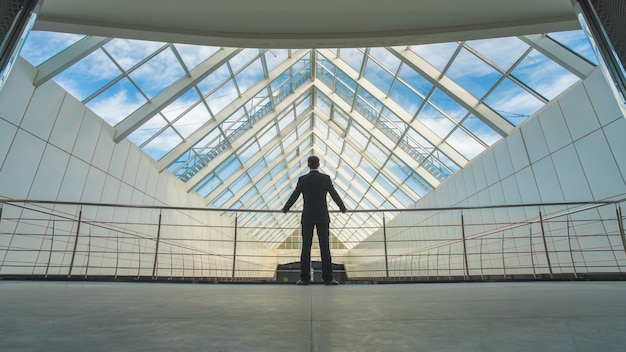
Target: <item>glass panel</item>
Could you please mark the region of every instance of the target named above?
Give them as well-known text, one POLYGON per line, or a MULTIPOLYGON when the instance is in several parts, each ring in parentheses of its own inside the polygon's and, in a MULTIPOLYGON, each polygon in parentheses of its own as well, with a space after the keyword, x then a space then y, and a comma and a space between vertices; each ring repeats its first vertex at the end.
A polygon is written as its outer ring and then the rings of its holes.
POLYGON ((231 78, 230 72, 229 71, 227 65, 223 65, 217 69, 204 79, 197 85, 203 95, 207 95, 219 87, 222 83, 231 78))
POLYGON ((141 145, 148 139, 160 131, 163 127, 167 126, 167 122, 159 113, 150 119, 131 134, 128 137, 131 141, 137 145, 141 145))
POLYGON ((367 63, 364 75, 366 79, 367 79, 379 89, 383 94, 387 95, 390 87, 395 77, 388 72, 377 63, 373 60, 369 59, 367 63))
POLYGON ((390 97, 410 114, 414 115, 423 102, 423 99, 412 90, 403 83, 399 81, 396 81, 393 86, 390 97))
POLYGON ((457 128, 450 136, 447 140, 448 143, 469 160, 470 160, 485 150, 485 147, 483 146, 477 141, 460 128, 457 128))
POLYGON ((79 100, 83 100, 90 96, 98 90, 106 85, 122 74, 118 67, 110 60, 102 50, 97 50, 59 74, 54 79, 59 85, 79 100), (97 71, 93 67, 98 67, 97 71))
POLYGON ((481 139, 482 142, 490 146, 496 142, 501 139, 501 136, 492 129, 481 120, 475 116, 471 114, 467 119, 463 121, 463 126, 465 127, 472 133, 477 137, 481 139))
POLYGON ((34 30, 29 33, 20 52, 20 56, 21 56, 34 66, 38 66, 49 59, 86 36, 82 35, 39 31, 34 30))
POLYGON ((186 74, 180 64, 180 63, 171 50, 165 50, 142 65, 138 69, 133 71, 130 76, 133 80, 149 98, 152 98, 186 74))
POLYGON ((522 122, 528 117, 540 109, 544 104, 537 98, 509 79, 507 78, 497 86, 493 92, 487 96, 484 102, 500 115, 516 126, 522 122))
POLYGON ((191 70, 196 67, 196 66, 210 57, 220 50, 220 47, 204 46, 200 46, 184 44, 175 44, 175 47, 182 59, 188 70, 191 70))
POLYGON ((448 43, 442 43, 423 45, 415 46, 411 46, 410 49, 440 71, 443 71, 459 44, 454 42, 448 43))
POLYGON ((136 65, 151 54, 163 47, 165 44, 158 42, 144 41, 128 39, 120 39, 116 38, 107 43, 104 48, 116 61, 123 69, 127 70, 136 65))
POLYGON ((497 71, 486 63, 465 49, 463 48, 450 67, 446 74, 448 76, 477 98, 482 98, 493 85, 503 76, 497 71))
POLYGON ((115 125, 146 102, 146 100, 128 79, 123 79, 106 90, 88 103, 87 106, 90 108, 111 125, 115 125))
POLYGON ((178 134, 176 134, 172 128, 168 128, 163 132, 156 137, 144 147, 142 149, 156 160, 158 160, 170 151, 176 146, 182 142, 182 140, 178 134))
POLYGON ((207 98, 206 101, 213 114, 218 114, 222 109, 230 104, 233 100, 239 96, 237 92, 236 88, 232 80, 229 80, 228 82, 218 89, 207 98))
POLYGON ((400 79, 419 93, 423 97, 427 96, 430 91, 432 90, 433 84, 417 72, 407 65, 403 65, 398 75, 400 79))
POLYGON ((515 69, 512 73, 519 80, 536 91, 548 100, 552 99, 562 92, 567 88, 579 80, 579 78, 541 53, 534 49, 515 69))
POLYGON ((438 110, 434 108, 431 104, 426 104, 424 108, 418 115, 418 119, 434 132, 441 138, 445 138, 449 132, 453 129, 455 125, 438 110))
POLYGON ((598 60, 594 50, 591 45, 587 36, 582 30, 575 30, 573 31, 557 32, 548 34, 548 38, 549 37, 558 42, 562 45, 568 48, 574 52, 580 55, 595 65, 598 65, 598 60))
POLYGON ((189 137, 191 134, 208 121, 211 117, 204 104, 196 104, 195 107, 186 113, 179 119, 174 123, 174 126, 179 133, 185 138, 189 137))
POLYGON ((256 57, 260 55, 260 49, 244 49, 242 51, 232 58, 231 58, 229 62, 233 72, 235 74, 256 57))
POLYGON ((257 59, 240 73, 235 76, 235 79, 239 88, 241 95, 245 92, 251 87, 265 77, 261 61, 260 59, 257 59))
POLYGON ((265 56, 268 72, 270 72, 275 69, 278 65, 288 59, 289 53, 288 49, 267 49, 269 50, 264 50, 265 56))
POLYGON ((339 57, 355 70, 357 73, 360 72, 363 61, 364 52, 360 50, 355 48, 343 48, 339 50, 339 57))
POLYGON ((465 43, 474 49, 505 71, 508 71, 513 65, 527 50, 529 46, 516 37, 508 37, 504 38, 499 38, 479 40, 469 41, 465 43))

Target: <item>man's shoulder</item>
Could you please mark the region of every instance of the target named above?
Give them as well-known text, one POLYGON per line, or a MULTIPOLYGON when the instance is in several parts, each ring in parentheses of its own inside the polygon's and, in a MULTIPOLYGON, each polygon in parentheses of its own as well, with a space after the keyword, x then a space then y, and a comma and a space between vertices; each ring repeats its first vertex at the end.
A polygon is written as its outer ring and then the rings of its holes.
POLYGON ((310 172, 302 176, 300 176, 300 178, 307 177, 311 177, 330 178, 330 176, 324 173, 317 171, 313 172, 310 172))

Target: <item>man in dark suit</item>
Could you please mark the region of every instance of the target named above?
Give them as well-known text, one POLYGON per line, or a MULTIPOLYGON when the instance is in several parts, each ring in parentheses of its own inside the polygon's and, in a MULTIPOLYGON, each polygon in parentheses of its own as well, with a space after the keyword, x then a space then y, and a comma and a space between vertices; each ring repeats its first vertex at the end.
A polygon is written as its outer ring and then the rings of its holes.
POLYGON ((297 285, 307 285, 310 280, 310 258, 314 226, 317 230, 322 263, 322 277, 326 285, 335 285, 339 283, 333 278, 332 263, 329 241, 329 226, 330 220, 327 202, 327 194, 330 194, 342 213, 346 213, 346 207, 335 189, 329 176, 319 172, 320 159, 316 156, 310 156, 307 161, 310 172, 298 179, 296 188, 281 211, 286 214, 302 193, 304 202, 301 218, 302 234, 303 241, 300 262, 301 273, 297 285))

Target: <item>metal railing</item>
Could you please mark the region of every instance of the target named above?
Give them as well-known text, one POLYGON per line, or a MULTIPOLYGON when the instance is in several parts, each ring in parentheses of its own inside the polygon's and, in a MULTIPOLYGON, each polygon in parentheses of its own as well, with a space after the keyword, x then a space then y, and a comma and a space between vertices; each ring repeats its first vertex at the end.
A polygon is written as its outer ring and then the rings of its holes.
MULTIPOLYGON (((598 202, 552 203, 492 206, 350 211, 346 214, 332 212, 331 233, 340 239, 345 248, 333 250, 333 262, 345 265, 348 280, 353 282, 479 280, 624 278, 626 267, 626 243, 621 206, 624 200, 598 202), (379 225, 366 227, 367 237, 350 240, 349 233, 358 230, 349 228, 345 217, 366 216, 380 220, 379 225), (393 220, 387 220, 390 214, 397 214, 393 220)), ((136 280, 168 280, 201 282, 246 281, 282 282, 276 273, 277 265, 299 261, 299 248, 278 249, 282 243, 257 239, 247 225, 238 224, 238 212, 279 212, 271 210, 219 209, 17 200, 0 200, 0 278, 136 280), (219 214, 234 213, 232 217, 219 214)), ((300 229, 296 221, 285 221, 289 226, 267 228, 268 231, 284 233, 277 238, 286 239, 300 229)), ((285 217, 300 217, 296 211, 285 217)))

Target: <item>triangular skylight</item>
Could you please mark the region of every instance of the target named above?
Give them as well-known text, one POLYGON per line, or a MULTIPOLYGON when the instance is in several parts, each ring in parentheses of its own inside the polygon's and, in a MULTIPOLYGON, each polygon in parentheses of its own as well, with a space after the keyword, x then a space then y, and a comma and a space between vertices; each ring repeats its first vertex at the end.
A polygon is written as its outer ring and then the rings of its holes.
MULTIPOLYGON (((272 213, 251 213, 247 210, 280 210, 299 176, 306 171, 305 158, 313 153, 322 157, 322 170, 331 175, 349 209, 400 209, 413 206, 419 199, 515 128, 521 122, 593 69, 594 56, 582 31, 405 47, 300 50, 234 49, 33 32, 21 54, 40 69, 36 86, 53 79, 116 128, 115 140, 128 138, 155 159, 162 171, 168 170, 185 182, 189 191, 195 191, 205 198, 207 207, 238 209, 239 224, 272 247, 278 247, 292 232, 288 229, 277 232, 276 228, 297 227, 298 218, 272 213)), ((349 248, 368 237, 381 223, 382 214, 357 212, 340 216, 333 224, 335 236, 349 248)))

